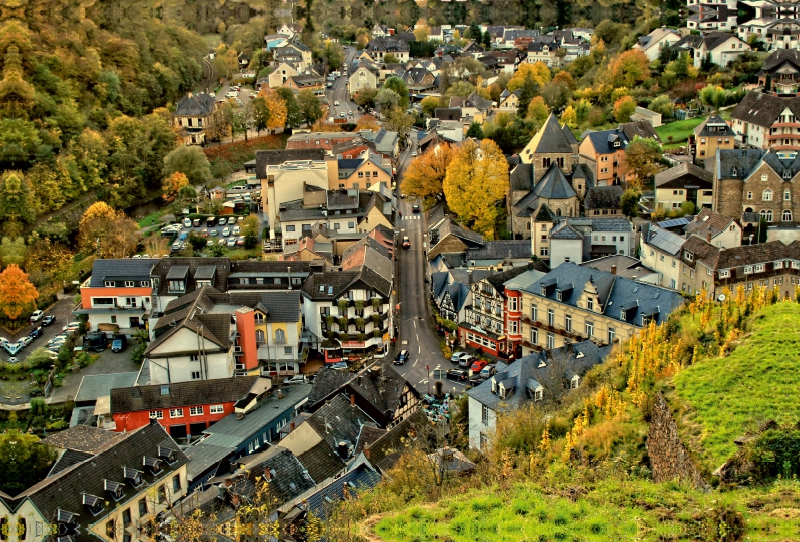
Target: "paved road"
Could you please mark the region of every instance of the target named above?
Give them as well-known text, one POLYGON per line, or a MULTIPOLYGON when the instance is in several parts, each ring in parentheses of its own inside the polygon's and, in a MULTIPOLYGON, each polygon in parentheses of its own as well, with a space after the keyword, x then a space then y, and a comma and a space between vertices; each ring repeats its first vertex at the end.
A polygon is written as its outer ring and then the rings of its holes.
MULTIPOLYGON (((71 313, 73 305, 73 295, 68 295, 46 310, 44 315, 56 315, 56 320, 50 326, 42 327, 43 335, 35 340, 29 345, 18 353, 16 356, 20 361, 26 359, 30 352, 40 347, 44 347, 50 339, 61 332, 63 327, 69 323, 76 320, 71 313)), ((4 336, 13 343, 22 337, 30 334, 34 327, 41 327, 41 322, 34 325, 28 324, 15 334, 4 336)), ((6 350, 0 348, 0 359, 7 361, 10 355, 6 350)))
MULTIPOLYGON (((408 349, 411 358, 404 366, 394 366, 419 392, 426 393, 432 389, 435 381, 434 370, 446 371, 457 366, 445 359, 439 345, 439 337, 431 331, 428 313, 429 288, 425 281, 427 238, 426 240, 427 223, 424 213, 412 213, 412 206, 422 202, 411 199, 401 199, 399 195, 403 173, 416 147, 412 145, 402 153, 398 162, 397 185, 397 196, 402 217, 398 219, 395 227, 400 241, 407 235, 412 245, 409 249, 399 251, 398 261, 400 310, 398 315, 400 339, 398 349, 408 349), (430 382, 428 375, 427 366, 430 370, 430 382)), ((445 390, 460 393, 465 389, 463 384, 447 380, 442 373, 442 380, 445 384, 445 390)))
MULTIPOLYGON (((336 117, 340 117, 343 112, 348 121, 357 122, 361 115, 356 104, 350 100, 347 84, 347 75, 342 67, 338 70, 343 74, 335 80, 332 87, 327 89, 326 93, 330 105, 329 116, 336 117), (336 102, 340 103, 337 107, 336 102)), ((350 47, 345 47, 345 54, 346 58, 344 66, 350 66, 357 50, 350 47)))

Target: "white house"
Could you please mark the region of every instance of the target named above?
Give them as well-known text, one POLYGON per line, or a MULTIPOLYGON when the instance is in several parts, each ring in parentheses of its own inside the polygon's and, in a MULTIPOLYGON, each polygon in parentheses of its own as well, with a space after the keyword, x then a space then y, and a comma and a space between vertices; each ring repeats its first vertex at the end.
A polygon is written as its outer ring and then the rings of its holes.
POLYGON ((647 57, 651 62, 657 59, 661 48, 664 46, 671 46, 681 40, 681 36, 675 31, 665 27, 661 27, 654 30, 646 36, 640 37, 632 49, 643 51, 647 57))
POLYGON ((288 161, 281 164, 266 166, 266 176, 262 181, 262 193, 264 210, 269 218, 269 224, 273 226, 270 231, 273 239, 275 235, 275 227, 279 222, 280 205, 292 201, 302 200, 304 196, 304 186, 309 185, 318 187, 327 190, 329 183, 328 165, 326 161, 301 160, 302 161, 288 161))
POLYGON ((682 247, 687 240, 667 230, 662 229, 655 225, 651 225, 647 230, 643 230, 640 245, 640 257, 643 264, 659 274, 659 285, 677 290, 681 282, 680 271, 680 256, 682 247))
POLYGON ((629 256, 633 252, 634 242, 633 228, 630 222, 622 217, 590 217, 586 218, 572 217, 556 217, 556 222, 548 234, 550 245, 550 267, 554 268, 565 262, 579 263, 604 256, 615 255, 629 256))

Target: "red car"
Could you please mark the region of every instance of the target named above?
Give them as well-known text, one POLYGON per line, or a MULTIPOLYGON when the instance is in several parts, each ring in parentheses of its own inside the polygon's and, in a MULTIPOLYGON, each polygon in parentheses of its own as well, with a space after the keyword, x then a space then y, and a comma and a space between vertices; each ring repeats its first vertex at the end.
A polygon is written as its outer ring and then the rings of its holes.
POLYGON ((487 365, 487 361, 485 360, 477 360, 472 364, 471 369, 473 373, 478 373, 487 365))

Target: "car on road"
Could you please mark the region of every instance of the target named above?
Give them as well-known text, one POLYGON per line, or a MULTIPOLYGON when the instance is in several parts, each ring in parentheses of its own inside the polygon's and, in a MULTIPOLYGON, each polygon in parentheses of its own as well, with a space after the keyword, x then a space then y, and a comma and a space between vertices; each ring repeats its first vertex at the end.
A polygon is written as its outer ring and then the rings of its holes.
POLYGON ((238 97, 238 92, 234 90, 229 90, 225 95, 226 98, 234 98, 238 97))
POLYGON ((227 224, 227 219, 224 217, 220 217, 218 223, 219 226, 223 226, 227 224))
POLYGON ((412 208, 412 212, 415 213, 420 213, 420 206, 418 205, 413 205, 412 208))
POLYGON ((406 249, 410 248, 411 244, 409 239, 406 235, 404 238, 403 236, 402 247, 402 248, 406 249))
POLYGON ((252 92, 247 96, 251 99, 253 99, 257 97, 257 93, 256 92, 252 92))
POLYGON ((191 219, 187 217, 188 218, 184 218, 183 223, 183 227, 188 228, 190 228, 192 225, 192 221, 191 219))
POLYGON ((342 361, 340 362, 336 362, 328 366, 332 369, 339 370, 346 370, 348 369, 348 365, 346 362, 342 361))
POLYGON ((326 86, 328 87, 326 88, 331 88, 332 86, 332 82, 328 81, 330 82, 327 82, 326 86))
POLYGON ((486 366, 488 362, 485 360, 475 360, 471 366, 471 369, 473 373, 480 373, 481 370, 486 366))
POLYGON ((32 339, 35 339, 41 337, 43 333, 43 331, 42 327, 37 327, 32 330, 28 336, 32 339))
POLYGON ((402 365, 406 363, 409 359, 410 357, 408 350, 401 350, 397 355, 395 358, 394 363, 396 365, 402 365))
POLYGON ((36 310, 31 314, 30 319, 30 323, 32 324, 37 322, 42 319, 44 315, 43 311, 39 310, 36 310))
POLYGON ((224 237, 228 237, 230 234, 230 229, 229 227, 225 227, 222 232, 222 234, 224 237))
POLYGON ((401 198, 404 199, 407 197, 405 193, 401 193, 401 198))
POLYGON ((446 372, 446 379, 453 380, 462 382, 468 380, 468 375, 467 371, 462 370, 458 369, 451 369, 446 372))
POLYGON ((43 326, 48 326, 53 323, 56 319, 56 316, 52 315, 48 315, 43 318, 42 323, 43 326))
POLYGON ((112 346, 111 348, 113 353, 118 353, 124 350, 127 346, 127 336, 120 334, 114 336, 112 342, 112 346))
POLYGON ((339 116, 340 118, 344 118, 346 117, 346 113, 344 112, 340 112, 339 116))
POLYGON ((338 106, 340 105, 339 101, 334 101, 334 106, 338 106))
POLYGON ((417 157, 418 155, 418 151, 414 150, 412 153, 412 157, 417 157))

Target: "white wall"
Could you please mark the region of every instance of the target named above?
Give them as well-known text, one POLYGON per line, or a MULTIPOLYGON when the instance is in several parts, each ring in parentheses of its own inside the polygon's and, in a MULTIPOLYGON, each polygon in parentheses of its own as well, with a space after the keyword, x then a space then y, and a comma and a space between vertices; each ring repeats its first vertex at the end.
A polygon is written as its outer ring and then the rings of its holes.
POLYGON ((470 446, 475 448, 480 449, 480 435, 482 431, 488 438, 495 428, 497 416, 493 410, 489 409, 488 416, 488 424, 484 425, 482 421, 483 406, 480 402, 470 396, 468 399, 469 421, 469 432, 470 446))
POLYGON ((551 269, 555 268, 569 259, 568 261, 578 264, 583 263, 583 239, 570 240, 550 239, 550 265, 551 269))

